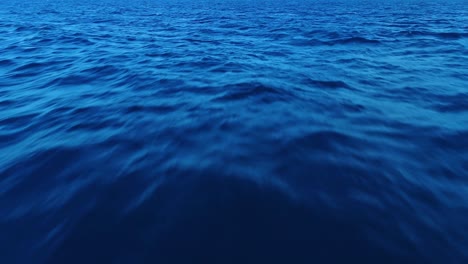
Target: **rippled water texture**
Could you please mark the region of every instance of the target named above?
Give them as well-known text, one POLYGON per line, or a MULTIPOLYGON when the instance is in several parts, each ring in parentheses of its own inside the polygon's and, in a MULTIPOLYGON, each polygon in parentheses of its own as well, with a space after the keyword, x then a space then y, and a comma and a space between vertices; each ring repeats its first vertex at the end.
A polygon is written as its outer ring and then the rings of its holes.
POLYGON ((14 0, 0 2, 0 263, 468 263, 468 3, 464 1, 251 1, 144 1, 25 1, 14 0))

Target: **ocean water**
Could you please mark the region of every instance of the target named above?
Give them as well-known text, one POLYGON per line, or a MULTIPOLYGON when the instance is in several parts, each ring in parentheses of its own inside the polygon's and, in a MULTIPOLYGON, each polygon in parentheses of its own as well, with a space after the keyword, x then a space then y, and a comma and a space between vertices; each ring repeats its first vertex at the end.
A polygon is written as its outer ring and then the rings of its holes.
POLYGON ((468 263, 468 2, 455 0, 413 1, 384 0, 370 1, 246 1, 242 0, 152 1, 5 0, 0 2, 0 264, 33 263, 468 263))

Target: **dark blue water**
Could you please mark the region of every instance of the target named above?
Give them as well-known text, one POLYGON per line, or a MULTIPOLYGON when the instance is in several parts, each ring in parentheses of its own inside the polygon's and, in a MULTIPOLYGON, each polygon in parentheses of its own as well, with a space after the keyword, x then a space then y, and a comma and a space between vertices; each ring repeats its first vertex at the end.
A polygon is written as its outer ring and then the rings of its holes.
POLYGON ((0 263, 468 263, 468 1, 241 1, 81 1, 65 0, 37 1, 15 0, 0 2, 0 263))

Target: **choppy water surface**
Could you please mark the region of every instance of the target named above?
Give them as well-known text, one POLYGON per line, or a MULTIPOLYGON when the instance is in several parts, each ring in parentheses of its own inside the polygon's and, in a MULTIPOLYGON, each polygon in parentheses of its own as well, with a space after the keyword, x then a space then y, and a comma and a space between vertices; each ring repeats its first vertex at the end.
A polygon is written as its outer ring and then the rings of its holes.
POLYGON ((0 3, 0 263, 429 263, 468 263, 468 3, 464 1, 395 1, 353 2, 306 1, 278 3, 282 1, 203 1, 199 2, 151 1, 12 1, 0 3))

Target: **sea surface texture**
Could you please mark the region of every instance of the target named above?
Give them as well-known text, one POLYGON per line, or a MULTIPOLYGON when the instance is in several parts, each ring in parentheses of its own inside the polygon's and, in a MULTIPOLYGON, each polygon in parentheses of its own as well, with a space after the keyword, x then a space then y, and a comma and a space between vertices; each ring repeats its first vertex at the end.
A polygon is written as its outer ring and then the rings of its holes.
POLYGON ((0 4, 0 264, 142 263, 468 263, 468 2, 459 0, 411 1, 311 1, 247 1, 243 0, 161 1, 3 0, 0 4))

